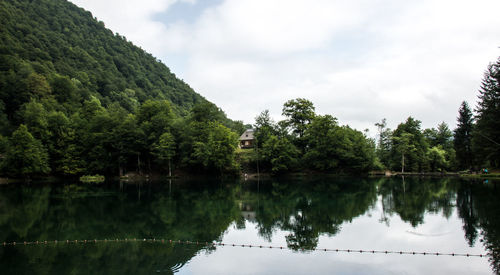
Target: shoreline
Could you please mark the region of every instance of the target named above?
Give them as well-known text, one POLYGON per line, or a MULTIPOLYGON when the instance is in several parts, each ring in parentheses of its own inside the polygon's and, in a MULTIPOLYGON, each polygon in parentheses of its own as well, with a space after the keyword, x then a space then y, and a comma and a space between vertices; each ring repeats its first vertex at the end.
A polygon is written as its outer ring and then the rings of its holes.
MULTIPOLYGON (((275 175, 268 173, 241 173, 238 175, 229 175, 222 177, 226 179, 253 180, 279 178, 290 178, 313 177, 319 176, 328 177, 393 177, 397 176, 420 177, 446 177, 486 179, 500 179, 500 173, 483 174, 452 172, 409 172, 379 171, 372 171, 365 173, 354 174, 312 171, 301 171, 275 175)), ((135 174, 130 174, 123 176, 109 176, 105 177, 105 181, 111 180, 114 181, 147 181, 170 180, 181 180, 199 178, 218 178, 218 176, 212 175, 205 175, 184 173, 176 174, 171 176, 153 173, 141 175, 135 174)), ((74 180, 87 185, 89 182, 80 181, 79 178, 72 177, 56 176, 48 175, 50 176, 43 176, 26 179, 13 177, 0 177, 0 185, 5 185, 13 183, 24 182, 55 180, 55 181, 70 180, 74 180)))

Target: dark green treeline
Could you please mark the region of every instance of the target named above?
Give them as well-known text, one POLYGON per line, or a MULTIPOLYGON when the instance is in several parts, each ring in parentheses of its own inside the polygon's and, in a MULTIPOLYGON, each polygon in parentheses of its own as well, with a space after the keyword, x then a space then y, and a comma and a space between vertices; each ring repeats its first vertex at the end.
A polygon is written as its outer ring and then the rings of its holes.
POLYGON ((474 115, 466 101, 461 104, 457 120, 457 127, 452 131, 446 123, 442 122, 436 128, 422 129, 421 122, 410 116, 393 130, 389 129, 385 119, 375 124, 378 129, 377 141, 369 138, 364 133, 346 126, 340 126, 336 118, 330 115, 316 115, 313 103, 306 99, 300 98, 287 101, 283 107, 282 114, 286 119, 277 123, 272 120, 267 109, 255 118, 255 136, 257 140, 257 149, 251 157, 252 167, 259 166, 260 170, 269 171, 277 174, 297 170, 309 169, 320 171, 358 173, 370 170, 380 170, 385 169, 404 172, 439 172, 469 170, 478 170, 482 168, 500 168, 500 58, 494 63, 489 65, 479 91, 479 101, 474 115))
POLYGON ((253 168, 259 165, 259 169, 277 174, 298 170, 310 169, 317 171, 348 173, 363 173, 376 167, 375 142, 363 133, 347 126, 338 125, 337 119, 330 115, 316 115, 313 103, 306 99, 298 98, 284 102, 283 113, 286 119, 277 123, 272 120, 267 109, 256 117, 255 128, 256 145, 251 160, 253 168))
POLYGON ((385 119, 375 125, 379 128, 379 135, 377 147, 377 156, 383 166, 393 170, 419 172, 426 171, 476 170, 483 168, 500 168, 500 58, 494 63, 490 64, 485 72, 479 93, 477 106, 474 113, 465 100, 460 106, 457 119, 457 126, 453 133, 445 123, 439 124, 436 129, 421 129, 419 121, 410 117, 403 123, 399 124, 395 130, 387 129, 385 119))
MULTIPOLYGON (((0 2, 0 127, 0 172, 3 176, 68 175, 94 174, 119 175, 129 172, 145 173, 178 170, 216 174, 237 173, 239 169, 236 152, 237 138, 246 127, 241 122, 229 120, 222 110, 193 91, 188 85, 178 78, 162 63, 118 34, 114 34, 88 12, 64 0, 13 0, 0 2)), ((460 109, 457 128, 452 132, 444 122, 433 129, 421 129, 420 122, 411 116, 394 130, 387 129, 385 120, 377 124, 380 131, 377 143, 364 133, 338 123, 337 119, 330 115, 316 115, 312 101, 300 98, 284 102, 283 113, 286 119, 275 124, 265 110, 255 120, 257 148, 249 158, 250 166, 276 174, 305 169, 344 173, 361 173, 374 169, 387 169, 413 172, 463 170, 484 167, 500 167, 499 103, 500 61, 496 61, 485 72, 475 116, 464 101, 460 109)))
POLYGON ((59 175, 106 174, 119 175, 129 172, 146 173, 176 168, 213 173, 235 172, 237 166, 234 161, 234 150, 237 144, 237 137, 243 130, 243 123, 231 121, 219 108, 196 93, 185 83, 179 79, 162 63, 118 34, 114 34, 88 12, 64 0, 44 0, 38 1, 15 0, 0 2, 0 168, 3 175, 28 177, 48 174, 59 175))

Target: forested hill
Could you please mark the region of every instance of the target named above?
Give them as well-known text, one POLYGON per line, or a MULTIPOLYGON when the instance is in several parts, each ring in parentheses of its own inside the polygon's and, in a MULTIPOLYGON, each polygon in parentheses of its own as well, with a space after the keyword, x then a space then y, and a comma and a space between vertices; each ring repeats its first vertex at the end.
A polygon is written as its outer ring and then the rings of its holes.
POLYGON ((183 81, 179 79, 163 64, 150 54, 135 46, 124 37, 105 28, 104 23, 93 18, 91 13, 65 0, 10 0, 0 2, 0 101, 10 119, 21 105, 44 91, 38 91, 29 83, 47 81, 56 100, 61 103, 67 102, 71 103, 94 96, 98 98, 105 107, 112 102, 117 102, 131 112, 135 105, 149 99, 159 100, 166 99, 172 103, 177 114, 185 114, 194 104, 206 101, 183 81), (60 78, 71 80, 71 83, 64 83, 60 78), (64 84, 72 89, 60 89, 64 84))
POLYGON ((49 174, 66 175, 78 175, 95 173, 116 175, 128 172, 149 173, 169 168, 221 173, 227 170, 235 171, 234 154, 238 137, 243 130, 242 122, 229 120, 222 110, 195 92, 152 55, 135 46, 123 37, 105 28, 105 24, 94 19, 90 13, 65 0, 0 0, 0 175, 20 177, 49 174))

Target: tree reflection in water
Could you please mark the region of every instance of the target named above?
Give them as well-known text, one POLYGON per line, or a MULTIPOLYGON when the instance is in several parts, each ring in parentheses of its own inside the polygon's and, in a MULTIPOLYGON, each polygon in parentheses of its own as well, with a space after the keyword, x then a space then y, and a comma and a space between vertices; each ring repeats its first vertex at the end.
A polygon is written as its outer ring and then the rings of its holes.
MULTIPOLYGON (((464 235, 472 247, 478 238, 483 242, 490 256, 490 262, 495 272, 499 272, 500 246, 499 191, 495 183, 485 183, 451 178, 432 179, 426 178, 376 178, 366 179, 344 178, 324 178, 303 180, 284 180, 263 182, 177 181, 172 182, 135 184, 125 183, 110 183, 101 186, 68 184, 38 185, 12 185, 0 186, 0 241, 25 241, 145 238, 184 240, 207 242, 220 241, 228 228, 232 225, 243 230, 247 221, 255 225, 260 236, 271 242, 275 232, 285 231, 288 248, 295 250, 311 250, 317 248, 320 235, 333 237, 341 231, 343 224, 368 213, 380 202, 382 206, 380 222, 388 226, 395 215, 414 227, 422 224, 426 213, 439 213, 446 218, 450 217, 456 207, 463 224, 464 235)), ((200 252, 210 253, 216 248, 203 246, 167 245, 148 243, 123 243, 105 244, 99 243, 83 245, 55 245, 28 247, 0 247, 0 268, 14 274, 78 273, 98 273, 117 274, 162 272, 173 273, 200 252)))

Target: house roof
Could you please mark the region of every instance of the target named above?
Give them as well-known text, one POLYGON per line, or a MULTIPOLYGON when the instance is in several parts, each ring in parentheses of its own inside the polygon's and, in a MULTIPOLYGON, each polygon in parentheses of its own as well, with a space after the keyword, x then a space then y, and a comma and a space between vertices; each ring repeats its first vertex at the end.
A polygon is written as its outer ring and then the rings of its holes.
POLYGON ((254 130, 252 129, 247 129, 240 137, 239 139, 240 141, 243 140, 254 140, 254 130))

